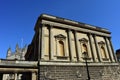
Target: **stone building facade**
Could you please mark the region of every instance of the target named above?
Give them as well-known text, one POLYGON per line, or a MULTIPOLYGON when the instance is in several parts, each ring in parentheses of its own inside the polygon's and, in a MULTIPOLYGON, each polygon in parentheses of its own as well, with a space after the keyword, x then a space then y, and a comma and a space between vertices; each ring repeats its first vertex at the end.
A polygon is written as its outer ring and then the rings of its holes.
POLYGON ((26 60, 33 61, 38 61, 38 80, 84 80, 88 79, 88 72, 89 74, 89 80, 119 80, 120 76, 119 69, 119 65, 118 65, 116 56, 115 56, 111 41, 111 33, 106 29, 83 23, 74 21, 67 19, 49 15, 45 14, 42 14, 38 19, 34 29, 35 30, 35 34, 31 43, 28 47, 28 50, 25 56, 26 60), (86 66, 85 62, 87 61, 88 68, 89 72, 86 70, 86 66))
MULTIPOLYGON (((27 51, 27 45, 26 45, 22 48, 21 49, 17 43, 15 49, 15 50, 13 53, 10 47, 7 51, 6 61, 9 60, 11 60, 8 62, 13 62, 17 60, 20 61, 25 61, 25 55, 27 51)), ((18 73, 20 74, 12 73, 10 74, 5 74, 3 75, 3 79, 1 80, 14 80, 16 74, 17 76, 16 80, 17 79, 18 80, 22 80, 21 77, 22 79, 22 74, 18 73)))
POLYGON ((116 52, 117 59, 120 63, 120 49, 117 49, 116 52))

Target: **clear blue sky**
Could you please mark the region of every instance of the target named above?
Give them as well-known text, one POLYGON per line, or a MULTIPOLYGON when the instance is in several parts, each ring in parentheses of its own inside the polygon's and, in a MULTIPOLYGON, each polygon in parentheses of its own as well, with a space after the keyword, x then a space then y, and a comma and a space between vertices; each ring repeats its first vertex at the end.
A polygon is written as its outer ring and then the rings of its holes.
POLYGON ((105 28, 107 28, 111 33, 112 31, 111 37, 112 35, 112 41, 114 49, 115 50, 120 48, 120 0, 0 0, 0 58, 4 58, 6 57, 6 53, 8 48, 11 47, 11 48, 13 52, 17 43, 22 47, 23 45, 31 43, 34 33, 34 27, 37 19, 40 14, 45 13, 61 17, 66 18, 77 21, 98 26, 105 28))

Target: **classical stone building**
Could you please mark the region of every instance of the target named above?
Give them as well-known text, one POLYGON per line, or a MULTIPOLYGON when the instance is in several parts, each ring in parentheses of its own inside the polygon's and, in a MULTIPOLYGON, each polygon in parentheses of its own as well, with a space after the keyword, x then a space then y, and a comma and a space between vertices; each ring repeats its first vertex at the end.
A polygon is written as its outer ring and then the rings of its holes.
POLYGON ((18 45, 16 45, 16 50, 13 55, 13 53, 9 47, 7 54, 7 59, 5 60, 1 60, 0 58, 0 80, 6 80, 4 79, 11 80, 87 80, 119 80, 120 78, 120 67, 115 54, 114 55, 114 50, 112 46, 111 39, 111 33, 106 29, 91 25, 67 19, 49 15, 45 14, 42 14, 38 19, 34 29, 35 30, 35 34, 31 42, 28 47, 21 48, 20 49, 18 45), (8 76, 14 77, 12 78, 4 78, 7 77, 3 74, 13 74, 8 76), (22 74, 21 78, 18 77, 22 74))
POLYGON ((120 78, 119 65, 118 65, 116 56, 115 56, 111 41, 111 33, 106 29, 99 27, 71 20, 58 17, 45 14, 42 14, 38 19, 34 29, 35 30, 35 34, 30 45, 28 46, 28 50, 25 56, 26 60, 33 61, 38 61, 38 80, 84 80, 88 79, 95 80, 119 80, 120 78))

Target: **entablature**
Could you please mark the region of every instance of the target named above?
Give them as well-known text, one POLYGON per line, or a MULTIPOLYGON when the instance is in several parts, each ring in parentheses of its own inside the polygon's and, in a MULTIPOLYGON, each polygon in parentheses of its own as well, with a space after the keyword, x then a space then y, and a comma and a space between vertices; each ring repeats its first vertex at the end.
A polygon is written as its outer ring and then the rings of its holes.
POLYGON ((108 32, 101 31, 96 29, 93 30, 88 28, 78 27, 71 25, 60 23, 46 20, 42 20, 41 24, 52 25, 52 27, 61 28, 67 29, 71 29, 71 30, 79 32, 88 33, 96 35, 103 36, 110 37, 110 33, 108 32))

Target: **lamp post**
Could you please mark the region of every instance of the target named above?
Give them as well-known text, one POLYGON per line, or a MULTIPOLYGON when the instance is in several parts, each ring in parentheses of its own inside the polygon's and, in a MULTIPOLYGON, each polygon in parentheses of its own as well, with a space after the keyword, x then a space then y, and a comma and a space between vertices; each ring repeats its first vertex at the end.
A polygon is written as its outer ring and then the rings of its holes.
POLYGON ((83 52, 84 56, 84 59, 86 64, 86 68, 87 72, 88 80, 90 80, 90 76, 89 72, 87 59, 88 59, 88 53, 87 52, 83 52))

